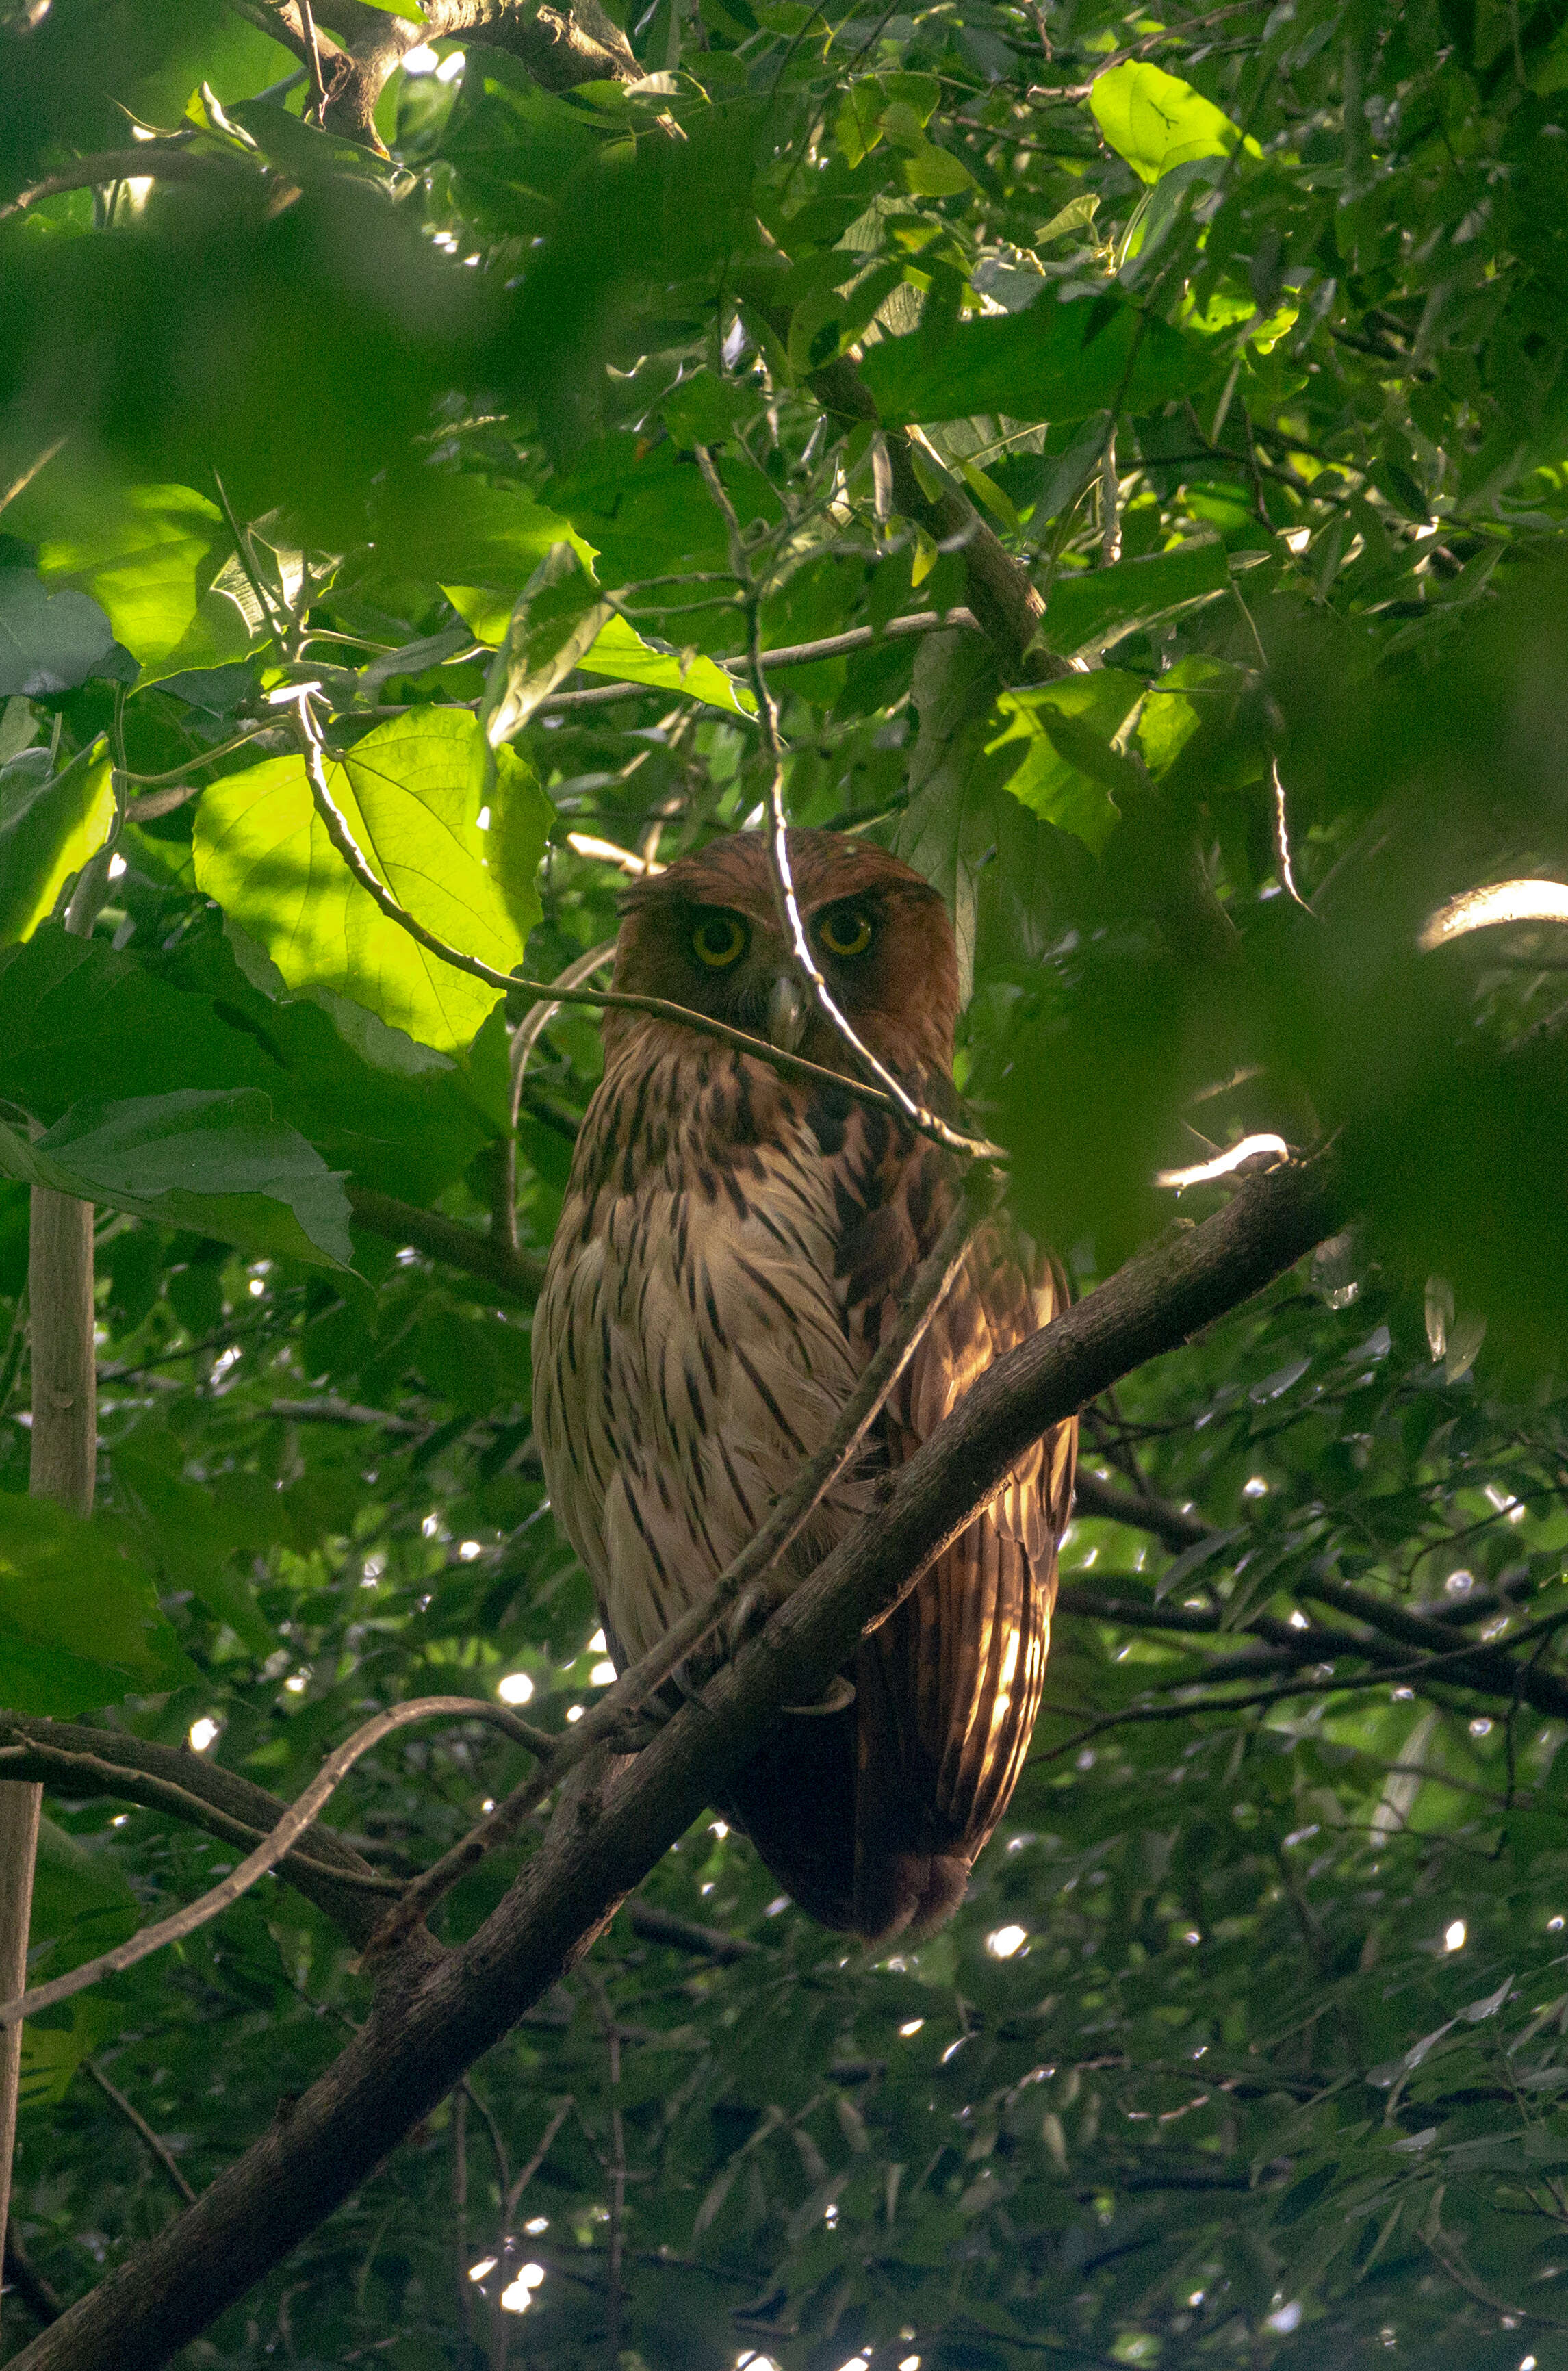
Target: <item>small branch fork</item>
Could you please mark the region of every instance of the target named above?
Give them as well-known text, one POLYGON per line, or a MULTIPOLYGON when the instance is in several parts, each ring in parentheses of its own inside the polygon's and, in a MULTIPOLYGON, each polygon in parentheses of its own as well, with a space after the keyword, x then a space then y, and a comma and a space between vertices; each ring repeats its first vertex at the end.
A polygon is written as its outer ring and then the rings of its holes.
POLYGON ((537 1752, 545 1742, 544 1737, 501 1706, 466 1697, 429 1697, 396 1706, 367 1722, 330 1755, 317 1776, 264 1839, 231 1873, 192 1904, 144 1928, 105 1953, 0 2007, 0 2027, 17 2023, 95 1984, 107 1975, 123 1972, 165 1945, 183 1937, 219 1914, 281 1860, 314 1821, 353 1764, 393 1731, 423 1719, 441 1717, 487 1719, 537 1752))

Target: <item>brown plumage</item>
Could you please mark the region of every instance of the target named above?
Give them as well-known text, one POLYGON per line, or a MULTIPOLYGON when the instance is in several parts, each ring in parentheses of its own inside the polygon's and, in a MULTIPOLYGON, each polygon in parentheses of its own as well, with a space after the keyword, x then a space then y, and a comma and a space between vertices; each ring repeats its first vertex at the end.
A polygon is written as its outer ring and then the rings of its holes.
MULTIPOLYGON (((592 1578, 617 1669, 637 1660, 733 1560, 834 1421, 954 1206, 954 1159, 886 1114, 665 1021, 610 1011, 605 1020, 605 1071, 586 1116, 534 1328, 536 1429, 556 1513, 592 1578)), ((1070 1500, 1076 1428, 1063 1426, 1025 1457, 974 1523, 857 1652, 843 1709, 785 1712, 722 1801, 790 1894, 819 1921, 873 1939, 928 1931, 951 1914, 1021 1768, 1043 1686, 1059 1539, 1070 1500)), ((797 831, 790 840, 799 899, 829 985, 863 1039, 927 1105, 950 1115, 958 966, 942 900, 917 873, 880 850, 829 832, 797 831)), ((775 910, 760 835, 721 839, 629 892, 617 953, 616 987, 678 1000, 846 1071, 853 1061, 826 1018, 802 1003, 775 910)), ((790 1556, 807 1572, 863 1513, 878 1474, 904 1461, 990 1362, 1049 1320, 1063 1298, 1059 1273, 996 1223, 979 1235, 856 1465, 831 1492, 790 1556)))

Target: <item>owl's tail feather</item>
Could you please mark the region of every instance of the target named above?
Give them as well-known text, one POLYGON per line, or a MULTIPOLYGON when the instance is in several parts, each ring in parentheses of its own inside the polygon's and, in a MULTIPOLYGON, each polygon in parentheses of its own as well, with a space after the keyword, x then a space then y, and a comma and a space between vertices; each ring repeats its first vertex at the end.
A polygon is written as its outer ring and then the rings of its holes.
POLYGON ((960 1854, 901 1851, 874 1856, 862 1854, 856 1868, 854 1926, 869 1943, 880 1944, 899 1936, 917 1942, 946 1924, 964 1899, 971 1866, 960 1854))

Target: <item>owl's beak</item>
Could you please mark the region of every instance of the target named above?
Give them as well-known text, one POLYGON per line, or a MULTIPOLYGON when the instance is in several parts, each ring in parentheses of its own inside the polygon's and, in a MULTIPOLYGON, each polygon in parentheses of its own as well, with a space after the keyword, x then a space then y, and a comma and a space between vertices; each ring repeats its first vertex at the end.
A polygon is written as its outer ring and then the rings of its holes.
POLYGON ((767 1030, 769 1042, 779 1050, 790 1053, 796 1049, 803 1034, 807 1017, 806 1002, 802 986, 797 975, 791 970, 778 974, 775 980, 768 999, 767 1030))

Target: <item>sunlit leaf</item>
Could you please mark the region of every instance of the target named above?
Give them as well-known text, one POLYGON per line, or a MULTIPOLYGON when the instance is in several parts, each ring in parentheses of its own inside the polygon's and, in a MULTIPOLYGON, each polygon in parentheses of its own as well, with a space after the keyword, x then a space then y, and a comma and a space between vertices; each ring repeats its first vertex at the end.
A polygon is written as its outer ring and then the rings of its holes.
POLYGON ((27 940, 53 910, 62 890, 108 838, 115 810, 110 762, 101 744, 96 744, 52 777, 47 750, 28 750, 0 770, 0 944, 27 940))
POLYGON ((1261 156, 1261 145, 1249 134, 1246 139, 1228 117, 1185 82, 1148 62, 1129 61, 1095 77, 1089 101, 1103 138, 1146 182, 1152 183, 1175 166, 1205 156, 1226 156, 1241 145, 1249 156, 1261 156))
MULTIPOLYGON (((466 1047, 496 1001, 498 991, 440 960, 381 912, 333 849, 315 807, 304 761, 290 756, 226 777, 202 797, 196 836, 197 882, 268 952, 291 988, 330 987, 426 1045, 448 1051, 466 1047)), ((475 717, 464 711, 425 710, 379 726, 327 771, 330 791, 361 850, 392 892, 424 924, 449 943, 504 972, 519 963, 525 939, 513 911, 527 909, 517 857, 508 839, 508 894, 489 868, 486 835, 478 827, 485 783, 484 741, 475 717)))

